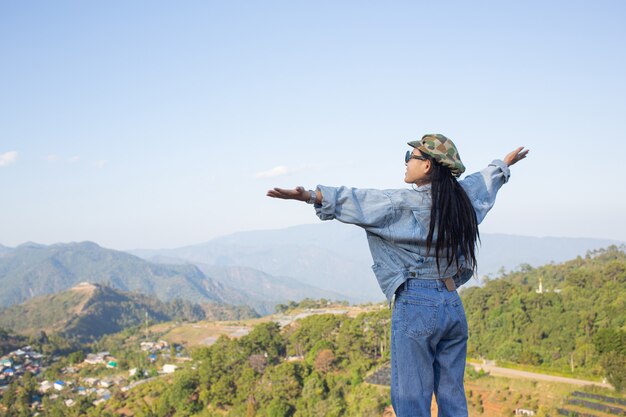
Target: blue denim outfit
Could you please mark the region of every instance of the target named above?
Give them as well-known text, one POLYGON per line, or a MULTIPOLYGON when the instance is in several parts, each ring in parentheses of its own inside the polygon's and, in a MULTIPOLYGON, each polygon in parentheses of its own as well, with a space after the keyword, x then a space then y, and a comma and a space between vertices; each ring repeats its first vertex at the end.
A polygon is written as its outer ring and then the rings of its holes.
MULTIPOLYGON (((382 190, 319 186, 322 196, 322 204, 315 204, 316 213, 321 220, 337 219, 342 222, 356 225, 365 229, 374 264, 372 268, 382 290, 393 309, 392 320, 392 402, 397 417, 430 416, 430 404, 433 391, 436 395, 441 417, 468 416, 463 386, 467 333, 467 324, 462 304, 456 291, 448 292, 440 279, 452 277, 458 288, 471 278, 473 267, 468 259, 460 258, 458 269, 455 263, 449 265, 445 259, 440 259, 440 274, 437 269, 436 258, 427 254, 426 243, 430 222, 431 196, 429 184, 414 189, 382 190)), ((510 170, 502 160, 495 160, 481 171, 470 175, 459 182, 466 192, 476 212, 478 223, 482 221, 495 202, 497 192, 510 176, 510 170)))

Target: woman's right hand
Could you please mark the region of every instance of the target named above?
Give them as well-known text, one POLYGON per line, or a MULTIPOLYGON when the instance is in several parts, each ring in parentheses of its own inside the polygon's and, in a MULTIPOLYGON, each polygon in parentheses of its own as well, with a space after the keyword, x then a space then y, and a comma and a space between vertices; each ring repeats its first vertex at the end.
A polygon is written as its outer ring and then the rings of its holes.
POLYGON ((299 186, 294 189, 290 189, 274 188, 268 191, 266 195, 273 198, 288 199, 303 201, 308 201, 310 198, 310 192, 303 187, 299 186))
POLYGON ((510 166, 525 158, 527 155, 529 151, 528 149, 524 150, 524 147, 518 147, 518 148, 506 155, 503 160, 507 165, 508 166, 510 166))

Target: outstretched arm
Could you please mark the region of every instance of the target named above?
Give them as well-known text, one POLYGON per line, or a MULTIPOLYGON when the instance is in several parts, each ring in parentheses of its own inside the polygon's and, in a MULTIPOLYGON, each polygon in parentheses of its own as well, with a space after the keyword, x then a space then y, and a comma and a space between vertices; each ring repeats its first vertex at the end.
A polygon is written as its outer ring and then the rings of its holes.
POLYGON ((518 148, 506 155, 503 160, 507 165, 508 166, 510 166, 525 158, 527 155, 529 151, 528 149, 524 150, 524 147, 518 147, 518 148))
POLYGON ((484 169, 479 172, 469 175, 459 182, 466 192, 476 212, 478 223, 482 221, 495 202, 496 195, 501 186, 508 181, 510 174, 509 167, 527 157, 528 150, 524 150, 524 147, 519 147, 506 155, 502 160, 495 160, 484 169))
MULTIPOLYGON (((273 198, 287 199, 291 199, 295 200, 308 202, 311 198, 311 192, 306 190, 301 185, 293 189, 274 188, 268 191, 266 195, 273 198)), ((316 189, 316 197, 315 204, 322 204, 322 196, 320 191, 316 189)))
POLYGON ((344 186, 338 187, 331 187, 318 185, 314 191, 308 191, 301 186, 291 189, 274 188, 268 191, 266 195, 273 198, 302 201, 314 203, 316 213, 321 220, 331 220, 336 219, 341 222, 360 226, 371 231, 378 231, 386 226, 388 219, 393 213, 393 208, 389 197, 386 192, 380 190, 349 188, 344 186))

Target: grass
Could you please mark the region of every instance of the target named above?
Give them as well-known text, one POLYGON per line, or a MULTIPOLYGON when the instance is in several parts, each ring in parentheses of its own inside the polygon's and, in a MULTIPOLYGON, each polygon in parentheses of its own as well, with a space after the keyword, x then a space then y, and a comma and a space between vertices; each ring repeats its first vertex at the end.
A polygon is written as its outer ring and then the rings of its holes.
MULTIPOLYGON (((581 371, 577 372, 572 372, 568 370, 549 368, 538 366, 517 364, 515 363, 504 361, 497 361, 497 366, 499 367, 536 373, 540 374, 587 380, 601 382, 601 378, 597 375, 589 371, 585 372, 581 371)), ((482 363, 482 360, 468 358, 468 362, 477 363, 482 363)))
POLYGON ((229 337, 240 337, 245 334, 244 329, 250 330, 259 324, 271 321, 281 322, 292 320, 303 315, 319 314, 323 314, 331 312, 345 314, 351 317, 355 317, 363 312, 380 310, 381 306, 376 305, 364 307, 362 306, 342 306, 317 309, 308 309, 298 308, 290 310, 286 313, 276 314, 253 319, 228 321, 203 321, 191 323, 179 323, 169 322, 156 324, 150 327, 150 331, 155 334, 162 334, 161 338, 171 343, 175 343, 182 344, 186 346, 209 345, 221 335, 225 335, 229 337))

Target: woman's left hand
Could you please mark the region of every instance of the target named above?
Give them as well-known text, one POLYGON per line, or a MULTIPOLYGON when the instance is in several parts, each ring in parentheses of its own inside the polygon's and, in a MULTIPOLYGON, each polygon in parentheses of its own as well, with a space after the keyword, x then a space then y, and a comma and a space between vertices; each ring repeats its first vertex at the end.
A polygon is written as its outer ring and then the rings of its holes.
POLYGON ((529 151, 528 149, 524 150, 524 147, 518 147, 518 148, 506 155, 503 160, 507 165, 508 166, 510 166, 525 158, 527 155, 529 151))
POLYGON ((302 201, 308 201, 311 196, 309 191, 305 190, 303 186, 299 186, 294 189, 290 189, 274 188, 268 191, 266 195, 270 197, 284 199, 290 199, 302 201))

